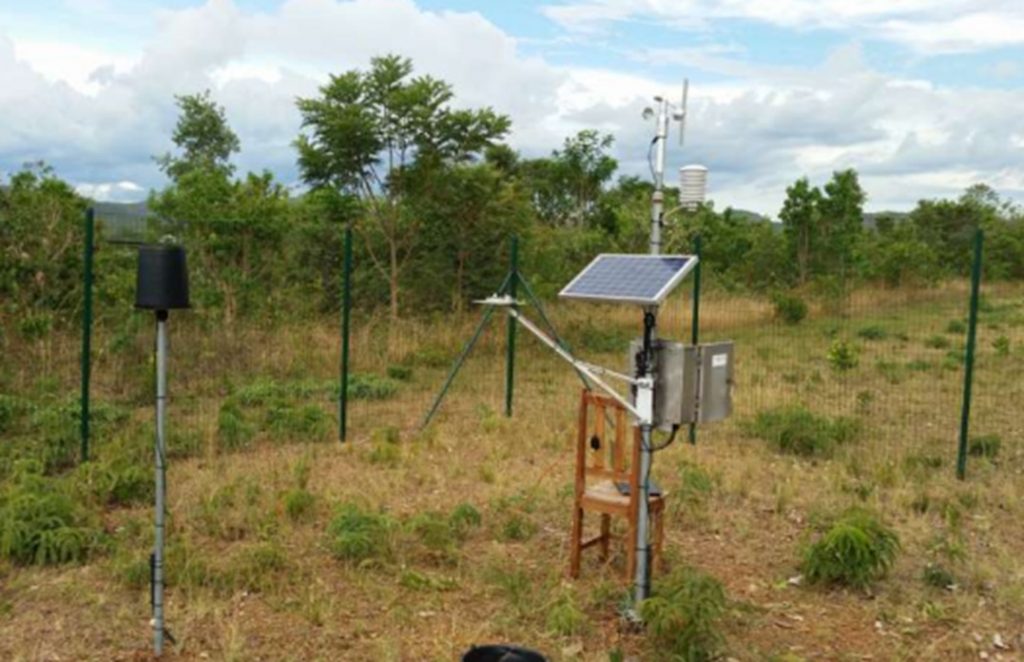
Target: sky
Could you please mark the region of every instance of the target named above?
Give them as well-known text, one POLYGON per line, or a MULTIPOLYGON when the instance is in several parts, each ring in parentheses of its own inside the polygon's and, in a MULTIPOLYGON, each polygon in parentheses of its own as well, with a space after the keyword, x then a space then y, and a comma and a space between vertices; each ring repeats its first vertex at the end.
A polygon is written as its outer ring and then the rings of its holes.
POLYGON ((294 99, 314 95, 330 74, 366 67, 372 56, 394 52, 411 58, 417 71, 452 83, 459 107, 491 107, 512 117, 511 145, 528 157, 548 155, 579 130, 592 128, 613 134, 621 174, 647 176, 647 148, 655 126, 641 116, 656 94, 678 100, 682 78, 690 79, 689 111, 683 145, 674 124, 668 150, 668 180, 683 164, 698 163, 709 167, 709 195, 719 208, 731 206, 776 216, 788 185, 803 175, 822 185, 836 169, 856 167, 868 196, 867 210, 907 210, 922 198, 953 197, 975 182, 986 182, 1006 197, 1024 203, 1024 1, 1003 0, 451 0, 0 0, 0 177, 42 159, 84 194, 102 200, 135 201, 167 183, 152 157, 173 150, 170 138, 177 115, 174 96, 209 89, 241 140, 238 170, 269 170, 296 191, 301 191, 292 144, 301 127, 294 99))

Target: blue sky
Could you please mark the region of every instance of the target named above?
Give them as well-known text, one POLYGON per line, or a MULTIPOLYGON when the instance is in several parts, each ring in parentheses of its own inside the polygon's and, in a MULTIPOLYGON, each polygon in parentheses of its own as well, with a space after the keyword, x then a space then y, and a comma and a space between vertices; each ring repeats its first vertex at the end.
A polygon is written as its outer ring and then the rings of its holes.
POLYGON ((639 116, 653 94, 677 95, 681 77, 691 79, 691 104, 686 146, 668 152, 671 167, 695 161, 709 166, 711 194, 717 203, 776 214, 787 185, 802 175, 821 182, 836 168, 858 167, 873 209, 906 209, 923 197, 954 196, 972 183, 985 180, 1009 198, 1024 202, 1024 2, 1017 0, 673 0, 587 0, 475 2, 458 0, 45 0, 0 4, 0 150, 0 173, 8 173, 27 161, 44 159, 87 194, 106 199, 135 200, 164 183, 150 157, 169 150, 175 111, 173 95, 210 89, 242 140, 239 168, 269 171, 297 186, 292 141, 299 129, 294 97, 313 94, 329 73, 365 66, 372 55, 395 51, 412 58, 418 70, 452 82, 460 105, 491 105, 513 118, 512 144, 526 155, 546 154, 577 130, 596 127, 617 137, 614 149, 624 174, 642 174, 650 128, 639 116))

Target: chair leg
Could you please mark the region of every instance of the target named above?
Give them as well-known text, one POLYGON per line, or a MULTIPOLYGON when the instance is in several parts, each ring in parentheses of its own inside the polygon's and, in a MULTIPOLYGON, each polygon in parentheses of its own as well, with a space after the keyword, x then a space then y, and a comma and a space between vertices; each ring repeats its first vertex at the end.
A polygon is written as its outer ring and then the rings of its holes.
POLYGON ((611 516, 607 514, 601 514, 601 561, 608 561, 609 552, 610 532, 611 516))
POLYGON ((582 548, 583 509, 578 506, 574 506, 571 537, 570 562, 570 566, 569 573, 571 578, 578 578, 580 573, 580 560, 582 548))

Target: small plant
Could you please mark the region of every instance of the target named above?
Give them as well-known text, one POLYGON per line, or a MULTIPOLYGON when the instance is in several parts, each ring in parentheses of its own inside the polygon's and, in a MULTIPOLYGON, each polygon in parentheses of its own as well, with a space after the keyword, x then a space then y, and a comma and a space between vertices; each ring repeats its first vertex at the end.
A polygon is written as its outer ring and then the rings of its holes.
POLYGON ((413 372, 411 367, 406 365, 396 364, 388 366, 386 371, 387 377, 398 381, 407 382, 412 379, 413 372))
POLYGON ((889 384, 898 384, 903 380, 902 365, 894 361, 878 360, 876 363, 876 368, 879 372, 886 380, 889 384))
POLYGON ((827 354, 827 358, 832 369, 840 373, 849 371, 855 368, 859 362, 859 353, 856 346, 845 340, 837 339, 831 344, 827 354))
POLYGON ((772 296, 772 300, 775 312, 775 317, 787 324, 792 325, 797 324, 806 318, 808 313, 808 307, 805 301, 797 295, 779 292, 772 296))
POLYGON ((457 588, 458 583, 454 578, 448 577, 439 577, 417 571, 413 569, 405 569, 401 574, 398 581, 399 585, 412 590, 421 591, 431 591, 440 592, 449 591, 457 588))
POLYGON ((992 345, 997 356, 1004 357, 1009 356, 1011 347, 1009 338, 1005 335, 1001 335, 993 341, 992 345))
POLYGON ((32 314, 26 315, 19 320, 18 325, 19 334, 27 341, 32 342, 38 341, 48 335, 52 329, 54 321, 52 315, 45 314, 32 314))
POLYGON ((956 319, 954 320, 950 320, 946 327, 946 333, 956 335, 963 335, 966 331, 966 324, 962 320, 956 319))
POLYGON ((962 366, 965 359, 965 354, 963 349, 949 349, 944 356, 942 362, 943 369, 952 371, 957 370, 962 366))
POLYGON ((706 471, 696 464, 684 461, 680 464, 679 469, 680 486, 677 498, 684 504, 695 506, 702 505, 713 490, 714 486, 714 479, 706 471))
POLYGON ((253 426, 246 421, 239 405, 233 400, 224 400, 218 415, 217 439, 221 448, 232 450, 242 448, 248 445, 255 433, 253 426))
POLYGON ((936 349, 948 349, 951 345, 950 340, 944 336, 936 334, 929 337, 924 341, 924 345, 929 348, 936 349))
POLYGON ((546 620, 547 630, 557 635, 565 637, 579 635, 584 632, 586 625, 586 615, 580 608, 570 591, 563 591, 553 602, 548 609, 546 620))
POLYGON ((479 512, 475 507, 468 503, 460 503, 452 512, 449 518, 452 527, 456 534, 461 539, 465 539, 471 529, 481 526, 482 518, 479 512))
POLYGON ((969 440, 968 452, 971 456, 993 458, 997 456, 1001 447, 1001 437, 996 434, 990 434, 973 437, 969 440))
POLYGON ((859 424, 855 420, 841 417, 833 419, 817 415, 803 407, 798 406, 762 411, 751 421, 746 422, 743 426, 748 434, 761 438, 776 446, 779 451, 795 455, 828 457, 836 446, 852 440, 859 433, 859 424))
POLYGON ((857 330, 857 336, 862 339, 872 341, 882 340, 888 337, 888 332, 884 327, 877 325, 870 325, 857 330))
POLYGON ((892 565, 900 548, 899 539, 895 532, 883 524, 874 514, 862 509, 851 509, 844 514, 814 543, 807 548, 801 568, 809 583, 846 585, 858 588, 867 587, 871 582, 885 575, 892 565))
POLYGON ((940 565, 930 563, 925 566, 922 574, 922 578, 925 584, 935 588, 946 589, 950 589, 956 585, 956 579, 950 571, 940 565))
POLYGON ((537 527, 535 523, 524 515, 517 512, 511 512, 506 515, 501 530, 501 538, 506 541, 525 541, 530 539, 536 531, 537 527))
POLYGON ((315 499, 314 495, 304 488, 298 487, 286 491, 283 498, 284 508, 286 514, 290 520, 294 522, 307 521, 311 518, 315 504, 315 499))
POLYGON ((670 653, 673 659, 700 662, 715 659, 724 642, 719 625, 727 610, 727 603, 724 589, 721 583, 711 576, 689 567, 681 567, 655 583, 651 597, 640 604, 640 614, 646 624, 649 635, 659 649, 670 653))
POLYGON ((360 562, 373 559, 385 559, 391 556, 392 550, 391 534, 396 525, 391 518, 385 514, 366 511, 353 503, 344 503, 338 507, 334 516, 327 527, 327 545, 332 554, 338 559, 350 562, 360 562))
POLYGON ((935 366, 932 362, 922 359, 914 359, 906 362, 906 368, 911 371, 918 372, 925 372, 930 370, 935 366))
POLYGON ((440 560, 452 560, 455 555, 460 539, 449 517, 435 511, 428 511, 416 515, 409 520, 407 524, 409 530, 414 533, 427 549, 440 560))

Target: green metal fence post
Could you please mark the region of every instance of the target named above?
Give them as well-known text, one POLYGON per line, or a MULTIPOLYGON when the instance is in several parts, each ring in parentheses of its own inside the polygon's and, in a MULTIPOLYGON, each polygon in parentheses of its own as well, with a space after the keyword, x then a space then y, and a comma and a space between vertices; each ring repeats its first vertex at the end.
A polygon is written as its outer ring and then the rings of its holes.
POLYGON ((342 306, 342 332, 339 404, 339 442, 345 442, 347 434, 347 391, 349 371, 350 324, 351 302, 352 236, 351 226, 347 226, 344 235, 342 306))
MULTIPOLYGON (((511 417, 512 413, 514 385, 515 351, 516 333, 516 320, 509 314, 507 321, 506 383, 505 402, 505 417, 511 417)), ((517 287, 519 279, 518 260, 518 239, 514 234, 510 239, 509 247, 510 257, 508 294, 514 301, 517 296, 517 287)))
POLYGON ((91 357, 91 341, 93 317, 92 306, 94 241, 94 211, 91 207, 86 210, 85 217, 83 258, 84 264, 81 366, 80 437, 80 456, 82 462, 87 462, 89 451, 91 357))
POLYGON ((982 260, 983 230, 979 227, 976 231, 974 239, 968 331, 965 361, 963 399, 960 426, 957 462, 957 479, 965 480, 966 470, 969 423, 972 392, 973 371, 975 355, 976 333, 982 260))
MULTIPOLYGON (((694 237, 694 253, 698 260, 697 264, 694 270, 691 324, 691 345, 696 346, 699 341, 699 318, 701 283, 701 275, 702 239, 700 233, 694 237)), ((689 426, 689 442, 692 446, 696 444, 696 424, 692 422, 689 426)))

